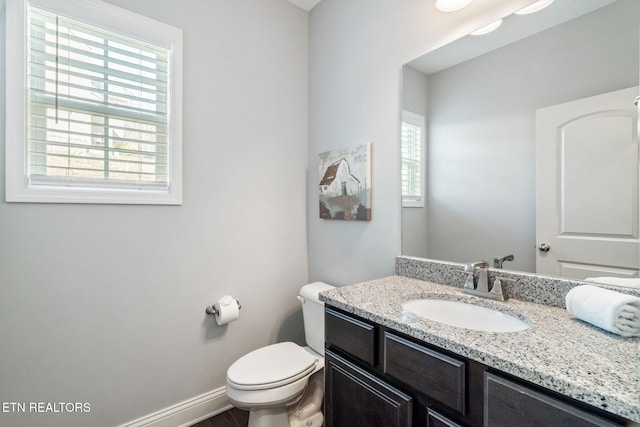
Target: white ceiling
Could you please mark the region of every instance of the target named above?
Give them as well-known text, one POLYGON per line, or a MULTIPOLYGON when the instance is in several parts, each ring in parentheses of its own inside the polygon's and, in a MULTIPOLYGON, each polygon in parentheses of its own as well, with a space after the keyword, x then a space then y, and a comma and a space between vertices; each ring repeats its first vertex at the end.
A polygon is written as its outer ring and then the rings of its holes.
POLYGON ((306 11, 309 11, 318 4, 321 0, 288 0, 289 2, 302 9, 306 11))

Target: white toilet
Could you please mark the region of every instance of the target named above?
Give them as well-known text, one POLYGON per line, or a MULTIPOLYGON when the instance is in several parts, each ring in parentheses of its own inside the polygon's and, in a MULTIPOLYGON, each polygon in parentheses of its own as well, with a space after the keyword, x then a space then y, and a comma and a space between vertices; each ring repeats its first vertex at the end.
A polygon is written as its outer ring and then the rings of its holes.
POLYGON ((257 349, 243 356, 231 365, 227 372, 226 394, 232 404, 241 409, 250 410, 248 427, 319 427, 323 425, 324 418, 321 411, 324 392, 323 372, 324 362, 324 303, 319 300, 319 293, 335 287, 321 282, 315 282, 301 287, 298 298, 302 304, 305 336, 308 347, 303 347, 291 342, 282 342, 257 349))

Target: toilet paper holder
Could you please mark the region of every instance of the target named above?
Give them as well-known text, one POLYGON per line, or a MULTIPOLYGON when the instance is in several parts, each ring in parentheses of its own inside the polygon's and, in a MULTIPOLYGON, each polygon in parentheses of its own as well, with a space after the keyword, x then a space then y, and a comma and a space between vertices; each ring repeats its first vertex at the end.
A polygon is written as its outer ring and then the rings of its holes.
MULTIPOLYGON (((213 316, 217 315, 217 311, 213 304, 212 305, 206 307, 205 311, 207 315, 213 315, 213 316)), ((236 300, 237 305, 239 310, 242 308, 240 302, 236 300)))

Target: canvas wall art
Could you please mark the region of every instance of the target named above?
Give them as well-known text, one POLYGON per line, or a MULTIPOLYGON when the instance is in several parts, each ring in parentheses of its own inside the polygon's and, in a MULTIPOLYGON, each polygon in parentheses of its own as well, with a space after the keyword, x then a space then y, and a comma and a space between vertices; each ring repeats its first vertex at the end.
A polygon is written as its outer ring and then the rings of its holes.
POLYGON ((358 146, 330 151, 319 154, 319 210, 320 218, 327 219, 356 220, 371 221, 371 173, 372 143, 368 143, 358 146))

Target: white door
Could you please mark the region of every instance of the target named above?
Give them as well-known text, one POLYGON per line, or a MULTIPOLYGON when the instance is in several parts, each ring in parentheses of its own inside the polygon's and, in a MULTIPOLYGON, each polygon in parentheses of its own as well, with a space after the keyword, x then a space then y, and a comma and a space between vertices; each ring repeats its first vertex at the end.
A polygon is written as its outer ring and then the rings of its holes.
POLYGON ((537 246, 536 267, 537 273, 580 279, 597 276, 638 277, 640 258, 638 234, 638 210, 639 178, 638 173, 637 108, 633 105, 639 89, 635 87, 540 109, 536 114, 536 236, 537 246))

